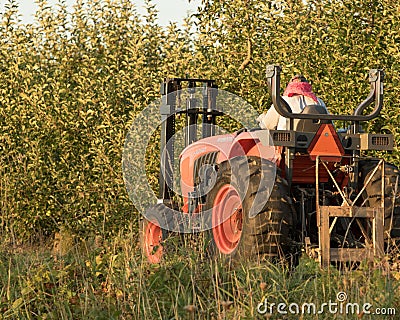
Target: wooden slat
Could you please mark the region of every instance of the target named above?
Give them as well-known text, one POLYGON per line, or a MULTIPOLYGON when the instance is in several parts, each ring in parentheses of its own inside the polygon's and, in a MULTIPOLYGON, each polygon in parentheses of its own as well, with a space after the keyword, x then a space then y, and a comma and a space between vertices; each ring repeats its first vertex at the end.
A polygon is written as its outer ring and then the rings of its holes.
POLYGON ((373 221, 372 235, 375 254, 375 256, 379 257, 384 255, 384 215, 383 208, 381 208, 382 212, 376 215, 374 220, 373 221))
POLYGON ((320 263, 323 268, 325 268, 329 267, 331 258, 330 257, 330 243, 329 222, 329 215, 319 213, 320 218, 319 233, 319 240, 320 246, 319 244, 320 254, 320 263))
POLYGON ((372 260, 374 256, 374 252, 373 249, 361 248, 331 248, 330 253, 331 261, 343 261, 341 262, 355 261, 372 260))
POLYGON ((384 209, 379 207, 359 207, 351 206, 353 207, 345 206, 320 206, 321 214, 323 215, 327 215, 330 217, 345 217, 368 218, 375 218, 384 209))

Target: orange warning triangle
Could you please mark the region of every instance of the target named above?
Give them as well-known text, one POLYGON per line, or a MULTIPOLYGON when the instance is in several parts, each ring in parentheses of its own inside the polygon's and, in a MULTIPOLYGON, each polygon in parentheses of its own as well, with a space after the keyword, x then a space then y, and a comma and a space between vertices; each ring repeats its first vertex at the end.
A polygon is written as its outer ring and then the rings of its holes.
POLYGON ((318 130, 309 147, 307 150, 312 160, 316 160, 316 156, 320 156, 321 160, 334 162, 338 162, 344 154, 344 150, 339 138, 332 124, 322 124, 318 130))

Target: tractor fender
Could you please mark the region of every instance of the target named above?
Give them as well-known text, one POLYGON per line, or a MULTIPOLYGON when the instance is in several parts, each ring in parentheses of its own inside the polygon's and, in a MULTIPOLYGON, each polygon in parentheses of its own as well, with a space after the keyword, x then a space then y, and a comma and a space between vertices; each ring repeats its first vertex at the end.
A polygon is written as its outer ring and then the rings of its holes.
POLYGON ((258 131, 243 132, 237 135, 233 143, 227 159, 221 159, 221 162, 226 160, 231 159, 237 156, 254 156, 262 158, 270 161, 276 164, 276 160, 275 148, 273 144, 272 139, 270 136, 269 130, 256 130, 258 131))
POLYGON ((218 164, 238 156, 256 156, 270 161, 276 164, 276 153, 268 130, 256 130, 258 131, 236 133, 214 136, 202 139, 195 142, 186 147, 180 155, 181 191, 184 198, 188 193, 193 191, 195 182, 195 178, 197 174, 194 170, 199 170, 204 165, 213 165, 218 164))

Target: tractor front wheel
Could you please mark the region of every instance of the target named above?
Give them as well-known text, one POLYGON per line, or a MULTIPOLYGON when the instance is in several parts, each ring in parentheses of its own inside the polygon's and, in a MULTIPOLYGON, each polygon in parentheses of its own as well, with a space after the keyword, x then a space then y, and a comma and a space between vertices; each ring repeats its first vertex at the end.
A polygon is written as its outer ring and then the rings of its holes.
POLYGON ((143 256, 145 257, 146 261, 152 264, 160 263, 165 253, 165 242, 171 235, 174 228, 174 221, 173 210, 167 207, 163 204, 157 204, 147 210, 145 216, 141 222, 141 244, 143 256))

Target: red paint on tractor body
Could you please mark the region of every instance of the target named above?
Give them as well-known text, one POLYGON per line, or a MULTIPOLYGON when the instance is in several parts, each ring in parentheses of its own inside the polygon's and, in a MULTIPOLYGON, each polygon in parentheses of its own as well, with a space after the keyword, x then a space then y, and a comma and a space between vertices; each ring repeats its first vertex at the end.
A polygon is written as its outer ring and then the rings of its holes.
POLYGON ((274 146, 268 145, 264 145, 254 132, 243 132, 238 135, 236 134, 227 134, 205 138, 191 144, 183 150, 180 156, 181 190, 184 201, 184 208, 187 213, 188 203, 188 193, 194 191, 196 181, 194 181, 196 175, 195 170, 195 162, 202 157, 213 152, 218 152, 215 163, 218 164, 238 156, 257 156, 261 158, 267 159, 276 164, 276 160, 277 160, 274 146))
MULTIPOLYGON (((316 180, 316 170, 315 161, 313 161, 307 153, 302 155, 296 155, 293 161, 292 184, 315 184, 316 180)), ((349 158, 341 158, 339 162, 325 162, 330 172, 335 172, 334 174, 335 180, 340 184, 347 184, 347 180, 343 180, 348 176, 341 172, 336 170, 339 166, 345 165, 349 163, 349 158)), ((329 175, 325 168, 321 164, 318 171, 319 182, 324 183, 328 182, 330 180, 329 175)), ((280 167, 282 171, 282 176, 286 178, 285 170, 284 165, 284 161, 280 162, 280 167)))
MULTIPOLYGON (((200 140, 190 145, 183 150, 180 156, 181 188, 182 194, 184 201, 183 211, 188 213, 188 193, 193 192, 195 188, 196 181, 194 181, 196 176, 195 170, 200 168, 195 168, 195 162, 211 153, 217 153, 214 164, 218 164, 238 156, 255 156, 266 159, 278 165, 282 170, 282 176, 285 177, 285 161, 280 161, 280 156, 275 152, 278 150, 282 151, 283 147, 276 147, 263 144, 254 132, 243 132, 239 134, 229 134, 209 137, 200 140)), ((332 124, 322 124, 311 143, 306 154, 296 154, 293 160, 292 184, 314 184, 316 179, 315 162, 317 155, 322 160, 326 162, 328 169, 332 172, 339 166, 347 163, 349 161, 342 157, 345 153, 338 136, 332 124)), ((330 180, 329 175, 324 167, 320 166, 318 175, 320 182, 324 183, 330 180)), ((335 175, 335 180, 340 184, 344 184, 346 176, 338 171, 335 175)), ((282 154, 284 158, 284 152, 282 154)))

